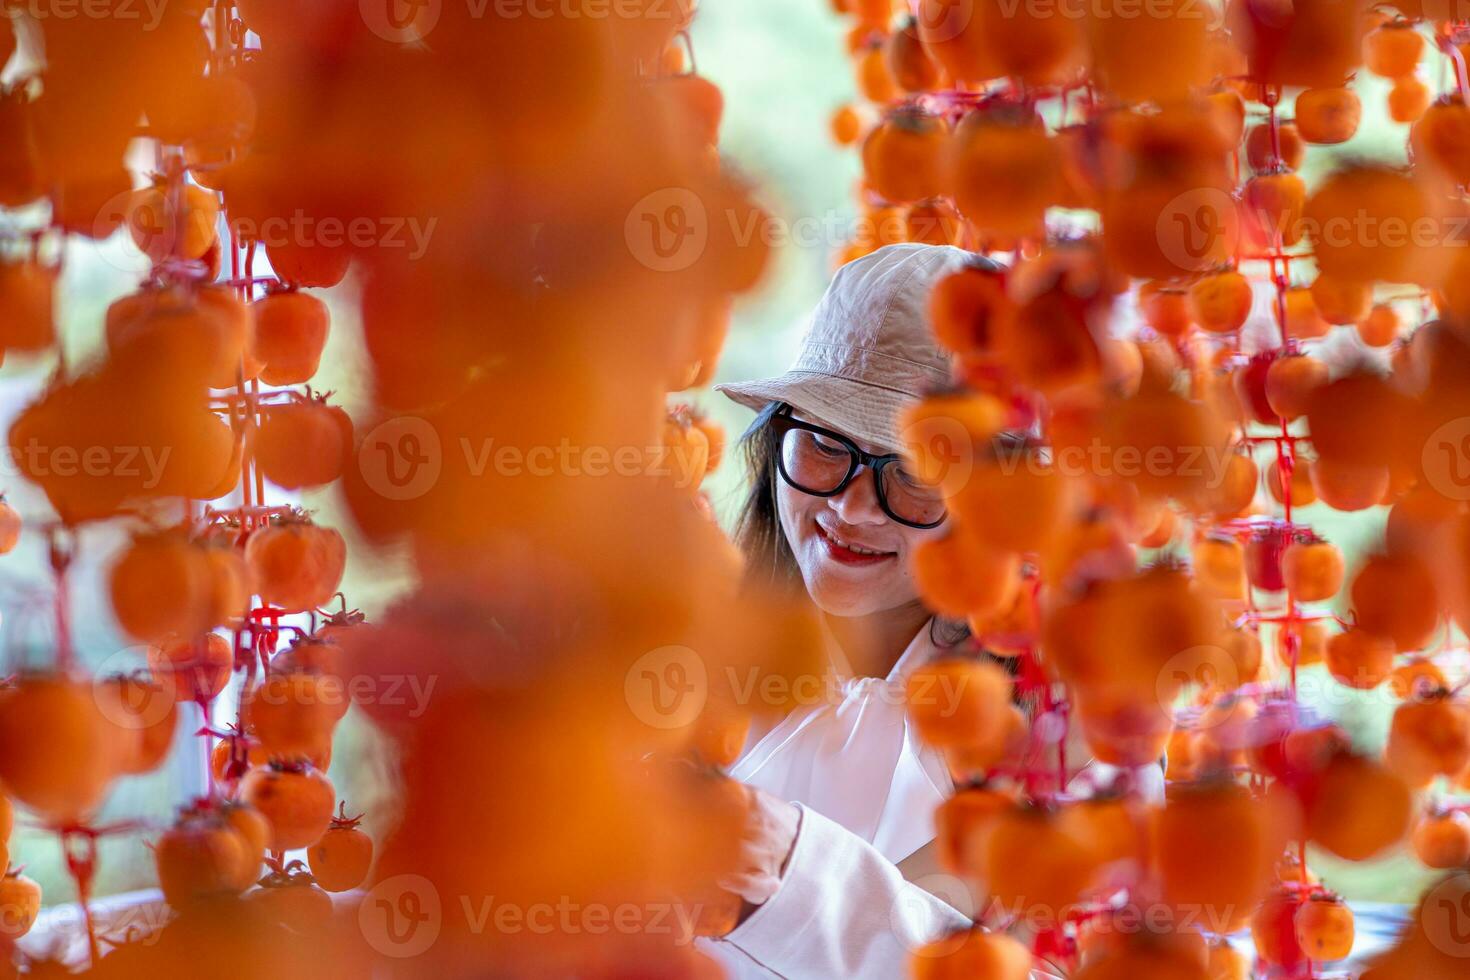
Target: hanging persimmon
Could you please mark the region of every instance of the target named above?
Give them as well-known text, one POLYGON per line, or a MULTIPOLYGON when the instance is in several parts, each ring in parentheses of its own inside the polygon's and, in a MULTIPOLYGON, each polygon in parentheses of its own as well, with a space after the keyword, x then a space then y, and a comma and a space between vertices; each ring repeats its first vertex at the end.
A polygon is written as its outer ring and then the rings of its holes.
POLYGON ((330 746, 333 730, 350 703, 340 678, 319 674, 272 672, 257 686, 246 693, 241 704, 241 722, 256 738, 269 758, 308 759, 322 754, 330 746))
POLYGON ((920 0, 916 13, 916 29, 920 40, 930 55, 956 83, 980 83, 1000 76, 1004 72, 986 39, 983 23, 975 15, 975 5, 985 0, 920 0))
POLYGON ((19 262, 0 261, 0 350, 34 354, 53 345, 55 341, 55 325, 53 299, 57 281, 57 270, 33 259, 19 262))
POLYGON ((35 924, 41 911, 42 891, 38 883, 22 874, 18 869, 7 867, 0 874, 0 908, 5 909, 5 915, 0 917, 0 937, 12 943, 29 933, 35 924))
POLYGON ((366 880, 371 865, 373 850, 373 840, 359 828, 361 817, 347 818, 344 803, 327 830, 319 840, 308 848, 307 859, 313 876, 320 887, 327 892, 343 892, 356 888, 366 880))
POLYGON ((997 66, 1001 75, 1011 76, 1028 85, 1060 85, 1069 82, 1085 63, 1087 54, 1082 19, 1072 16, 1060 16, 1057 10, 1026 6, 1016 7, 1003 0, 974 0, 971 9, 976 31, 989 51, 989 60, 997 66))
POLYGON ((345 412, 320 400, 296 401, 267 407, 252 444, 255 459, 266 479, 285 489, 292 490, 325 485, 339 478, 352 448, 352 425, 345 412))
POLYGON ((1384 757, 1389 768, 1412 785, 1423 785, 1436 776, 1458 776, 1470 766, 1470 712, 1465 704, 1447 693, 1440 693, 1402 704, 1395 710, 1384 757))
POLYGON ((249 343, 251 322, 247 310, 226 290, 207 290, 211 298, 203 301, 181 290, 149 289, 116 301, 107 311, 106 336, 109 349, 115 353, 129 346, 141 356, 156 357, 210 388, 234 387, 249 343))
POLYGON ((1310 462, 1309 469, 1312 488, 1321 501, 1336 510, 1347 512, 1358 511, 1380 505, 1389 489, 1391 477, 1389 468, 1384 465, 1362 464, 1319 458, 1310 462))
POLYGON ((909 93, 925 92, 937 88, 941 82, 940 69, 922 43, 916 19, 911 15, 901 26, 890 34, 886 42, 886 55, 890 72, 900 88, 909 93))
POLYGON ((1373 293, 1372 284, 1342 279, 1325 274, 1318 277, 1311 287, 1312 298, 1323 319, 1331 325, 1356 325, 1366 319, 1372 308, 1373 293))
POLYGON ((1358 624, 1365 629, 1390 639, 1404 652, 1420 649, 1428 643, 1441 622, 1438 585, 1426 565, 1414 555, 1371 555, 1356 574, 1351 585, 1351 597, 1358 624))
POLYGON ((213 585, 209 566, 203 550, 181 533, 167 532, 141 535, 134 538, 114 565, 110 575, 110 591, 113 610, 121 626, 133 637, 148 642, 159 642, 174 636, 195 636, 219 625, 211 602, 213 585))
POLYGON ((914 203, 904 215, 908 241, 933 245, 959 245, 963 234, 962 220, 953 206, 942 198, 914 203))
POLYGON ((1356 10, 1344 13, 1337 0, 1295 0, 1287 6, 1277 2, 1235 2, 1228 5, 1228 25, 1232 35, 1247 57, 1249 72, 1253 81, 1276 85, 1309 86, 1338 85, 1362 63, 1365 27, 1356 10))
POLYGON ((863 48, 855 57, 858 89, 864 98, 879 105, 885 104, 899 97, 901 93, 889 67, 881 41, 874 40, 863 48))
POLYGON ((1369 71, 1388 79, 1399 79, 1414 73, 1425 52, 1426 42, 1413 23, 1405 20, 1397 20, 1377 27, 1365 36, 1363 46, 1365 65, 1369 71))
POLYGON ((1139 306, 1148 324, 1159 333, 1168 337, 1182 337, 1194 326, 1193 304, 1190 291, 1163 281, 1154 280, 1144 284, 1139 291, 1139 306))
POLYGON ((880 196, 893 203, 907 204, 937 196, 947 191, 949 182, 945 169, 949 129, 942 119, 918 109, 905 108, 893 112, 868 133, 862 148, 864 171, 869 184, 880 196))
POLYGON ((838 145, 847 146, 857 143, 863 134, 863 123, 862 118, 857 109, 851 105, 843 105, 833 112, 829 125, 833 138, 838 145))
POLYGON ((1273 879, 1274 864, 1294 828, 1295 816, 1290 808, 1274 798, 1256 799, 1245 789, 1225 780, 1212 780, 1200 785, 1177 787, 1162 809, 1153 814, 1150 863, 1158 877, 1166 900, 1176 906, 1237 909, 1251 908, 1265 895, 1273 879))
POLYGON ((1292 507, 1303 507, 1316 502, 1316 492, 1312 483, 1311 468, 1305 460, 1298 460, 1292 468, 1289 480, 1283 478, 1283 470, 1279 460, 1273 460, 1267 469, 1265 480, 1267 488, 1277 503, 1285 503, 1289 497, 1292 507))
POLYGON ((251 356, 261 361, 260 379, 270 385, 288 385, 308 382, 316 373, 328 335, 330 319, 326 305, 315 297, 297 291, 285 291, 270 294, 253 304, 255 319, 255 345, 251 356))
POLYGON ((1033 115, 1019 109, 979 109, 966 116, 952 137, 948 166, 955 202, 966 219, 983 231, 1018 237, 1036 237, 1042 234, 1045 211, 1059 202, 1063 189, 1061 158, 1056 144, 1033 115))
POLYGON ((1189 295, 1193 318, 1203 329, 1215 333, 1229 333, 1239 330, 1246 322, 1253 304, 1253 295, 1249 281, 1236 269, 1226 269, 1199 279, 1191 286, 1189 295))
POLYGON ((1310 602, 1325 601, 1336 595, 1344 582, 1345 566, 1341 551, 1334 545, 1314 535, 1300 536, 1287 547, 1282 558, 1282 572, 1286 588, 1299 601, 1310 602))
POLYGON ((345 544, 341 535, 334 530, 316 525, 304 519, 287 519, 253 532, 246 543, 245 556, 261 599, 287 610, 309 610, 327 603, 338 588, 345 566, 345 544))
POLYGON ((1366 317, 1355 324, 1360 338, 1367 346, 1378 348, 1388 347, 1397 340, 1402 326, 1402 321, 1392 305, 1383 302, 1374 306, 1366 317))
POLYGON ((1327 178, 1307 202, 1306 216, 1320 272, 1356 282, 1436 283, 1442 271, 1440 263, 1418 231, 1436 222, 1435 207, 1427 189, 1412 175, 1376 166, 1348 166, 1327 178))
POLYGON ((1326 628, 1320 620, 1290 621, 1277 632, 1275 649, 1278 662, 1284 665, 1308 666, 1323 662, 1329 636, 1326 628))
POLYGON ((177 911, 198 900, 239 893, 242 889, 240 869, 245 859, 245 847, 239 835, 218 818, 193 817, 185 819, 161 835, 153 845, 153 850, 159 882, 166 901, 177 911))
POLYGON ((1244 561, 1244 552, 1240 544, 1230 536, 1208 536, 1196 543, 1192 553, 1193 572, 1200 585, 1218 598, 1238 601, 1245 599, 1247 588, 1244 561))
POLYGON ((1430 108, 1434 98, 1433 90, 1422 79, 1415 75, 1408 75, 1395 80, 1387 100, 1390 118, 1401 124, 1413 124, 1421 120, 1430 108))
POLYGON ((1296 916, 1300 903, 1296 895, 1286 890, 1274 890, 1250 916, 1250 930, 1254 946, 1261 961, 1281 970, 1295 970, 1306 961, 1306 955, 1297 939, 1296 916))
POLYGON ((1242 212, 1243 230, 1251 234, 1263 249, 1276 246, 1289 248, 1299 243, 1305 232, 1303 219, 1307 197, 1307 188, 1304 180, 1297 174, 1279 169, 1264 172, 1250 179, 1242 190, 1242 212))
POLYGON ((1391 675, 1398 650, 1391 640, 1360 629, 1351 629, 1330 637, 1325 648, 1325 661, 1331 676, 1347 687, 1369 691, 1381 684, 1391 675))
POLYGON ((1091 67, 1103 89, 1126 101, 1137 102, 1168 102, 1185 98, 1196 88, 1210 82, 1206 54, 1208 21, 1183 7, 1160 7, 1147 15, 1134 17, 1102 15, 1086 19, 1086 25, 1091 67))
POLYGON ((220 806, 219 814, 225 825, 236 834, 240 841, 240 862, 235 879, 240 891, 255 884, 264 861, 270 834, 269 825, 264 816, 253 808, 237 801, 229 801, 220 806))
POLYGON ((1451 94, 1438 100, 1426 110, 1411 131, 1411 143, 1417 159, 1454 184, 1463 184, 1470 180, 1470 109, 1459 94, 1451 94))
POLYGON ((0 555, 7 554, 14 550, 19 541, 23 528, 23 520, 17 511, 5 498, 4 494, 0 494, 0 555))
POLYGON ((1288 171, 1299 170, 1305 157, 1306 147, 1296 124, 1288 121, 1278 122, 1274 144, 1270 125, 1264 123, 1251 127, 1247 134, 1246 145, 1247 160, 1252 168, 1259 172, 1271 171, 1283 166, 1288 171))
POLYGON ((102 802, 118 772, 123 746, 101 711, 90 684, 57 674, 22 674, 9 689, 0 691, 0 776, 7 794, 49 821, 70 825, 89 817, 102 802))
POLYGON ((136 246, 156 263, 172 257, 199 259, 214 245, 218 238, 217 225, 221 214, 218 193, 190 183, 174 188, 165 183, 156 183, 135 193, 127 205, 126 218, 128 229, 136 246))
POLYGON ((282 282, 297 288, 311 287, 326 288, 338 285, 345 279, 351 263, 351 251, 345 247, 332 247, 318 242, 298 242, 287 239, 269 242, 266 246, 266 254, 272 269, 282 282))
POLYGON ((1399 700, 1416 699, 1433 694, 1448 687, 1448 681, 1442 670, 1431 660, 1421 657, 1415 657, 1396 668, 1390 676, 1389 681, 1392 694, 1399 700))
POLYGON ((336 794, 329 779, 309 764, 273 762, 266 766, 252 769, 242 780, 239 789, 239 799, 263 815, 270 827, 269 849, 279 851, 307 848, 319 841, 330 827, 336 794))
POLYGON ((1308 144, 1333 145, 1346 142, 1355 136, 1362 120, 1362 105, 1359 96, 1351 89, 1343 87, 1308 89, 1298 96, 1296 104, 1296 126, 1303 140, 1308 144))
MULTIPOLYGON (((34 113, 30 100, 23 87, 17 86, 10 91, 0 91, 0 207, 22 207, 36 200, 45 192, 42 163, 34 129, 34 113)), ((4 47, 9 35, 12 18, 8 17, 0 25, 0 67, 5 64, 4 47)))
POLYGON ((1005 279, 1000 271, 988 264, 967 266, 939 280, 930 294, 929 311, 931 327, 939 344, 953 353, 970 356, 993 353, 995 324, 997 317, 1005 314, 1012 304, 1006 292, 1005 279))
POLYGON ((1005 810, 997 818, 990 834, 984 879, 993 900, 1037 922, 1059 922, 1069 908, 1077 904, 1092 885, 1101 863, 1094 841, 1087 838, 1078 822, 1064 818, 1065 811, 1021 804, 1005 810))
POLYGON ((914 980, 964 980, 971 977, 984 977, 988 980, 1025 980, 1032 975, 1033 956, 1025 944, 1007 935, 977 928, 967 932, 943 937, 914 951, 909 962, 909 976, 914 980))
POLYGON ((937 747, 960 747, 971 744, 985 744, 1002 731, 1006 723, 1006 710, 1011 702, 1012 683, 1005 671, 994 663, 952 658, 926 665, 911 673, 905 684, 905 701, 909 717, 924 741, 937 747))
POLYGON ((1339 857, 1352 861, 1367 861, 1403 840, 1409 829, 1413 797, 1403 780, 1372 760, 1343 752, 1332 759, 1321 774, 1306 808, 1306 829, 1308 838, 1339 857))
POLYGON ((1454 869, 1470 864, 1470 818, 1465 813, 1451 810, 1446 812, 1426 814, 1415 827, 1411 840, 1416 857, 1427 867, 1438 869, 1454 869))

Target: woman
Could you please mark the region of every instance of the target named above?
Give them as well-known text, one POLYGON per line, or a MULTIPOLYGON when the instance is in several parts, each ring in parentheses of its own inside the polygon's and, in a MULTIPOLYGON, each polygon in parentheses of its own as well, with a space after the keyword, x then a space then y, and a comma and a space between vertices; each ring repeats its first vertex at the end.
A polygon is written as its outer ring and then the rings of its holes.
POLYGON ((959 883, 932 873, 933 813, 954 788, 940 755, 920 744, 905 715, 902 692, 907 673, 966 636, 924 609, 907 557, 924 539, 945 533, 945 508, 937 492, 910 477, 898 455, 900 410, 950 380, 949 359, 932 341, 927 321, 928 294, 936 281, 978 258, 958 248, 899 243, 843 266, 816 310, 795 366, 779 378, 718 387, 728 397, 760 413, 744 440, 753 486, 736 532, 753 583, 804 591, 822 615, 837 694, 821 705, 793 713, 767 732, 754 734, 730 774, 750 785, 755 808, 745 843, 746 872, 722 883, 745 900, 747 916, 717 949, 735 977, 905 977, 909 953, 945 932, 967 927, 968 896, 959 883))

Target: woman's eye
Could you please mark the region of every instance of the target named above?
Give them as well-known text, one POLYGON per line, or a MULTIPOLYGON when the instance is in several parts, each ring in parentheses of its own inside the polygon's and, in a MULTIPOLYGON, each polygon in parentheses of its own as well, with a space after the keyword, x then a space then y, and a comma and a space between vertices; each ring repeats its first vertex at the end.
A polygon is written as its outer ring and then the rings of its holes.
POLYGON ((936 488, 931 484, 923 481, 902 467, 895 465, 893 468, 897 475, 898 481, 904 488, 920 493, 931 494, 936 492, 936 488))
POLYGON ((839 443, 818 435, 813 434, 813 442, 819 452, 825 455, 834 457, 848 454, 846 448, 839 443))

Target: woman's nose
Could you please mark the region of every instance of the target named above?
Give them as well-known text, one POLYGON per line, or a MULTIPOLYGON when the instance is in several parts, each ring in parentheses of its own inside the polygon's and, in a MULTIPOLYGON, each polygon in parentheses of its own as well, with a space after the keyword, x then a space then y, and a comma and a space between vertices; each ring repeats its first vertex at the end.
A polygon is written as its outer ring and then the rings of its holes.
POLYGON ((829 505, 843 521, 851 525, 880 524, 888 520, 878 501, 873 471, 864 466, 859 469, 843 492, 828 499, 829 505))

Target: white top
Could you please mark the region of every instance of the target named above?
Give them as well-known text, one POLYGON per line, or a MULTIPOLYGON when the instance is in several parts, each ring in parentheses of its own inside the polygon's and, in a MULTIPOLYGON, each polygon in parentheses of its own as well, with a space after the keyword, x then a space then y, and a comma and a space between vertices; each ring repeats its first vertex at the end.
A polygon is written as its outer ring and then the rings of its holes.
MULTIPOLYGON (((906 715, 903 693, 908 674, 938 654, 926 623, 885 678, 855 678, 829 636, 832 671, 828 700, 793 712, 757 741, 730 770, 733 777, 800 806, 801 821, 792 855, 775 895, 723 940, 704 944, 704 948, 722 962, 732 980, 835 980, 839 978, 890 980, 909 976, 909 956, 922 945, 973 924, 961 911, 930 893, 937 890, 965 904, 970 895, 959 881, 923 881, 928 890, 906 881, 895 865, 935 838, 934 811, 954 790, 940 753, 920 742, 906 715)), ((1071 784, 1078 790, 1116 770, 1095 763, 1071 784)), ((1162 770, 1139 771, 1147 795, 1162 797, 1162 770)), ((1054 976, 1036 969, 1033 978, 1054 976)))
POLYGON ((755 743, 730 771, 732 776, 801 807, 801 822, 792 856, 776 894, 727 937, 706 947, 736 980, 763 978, 894 978, 906 976, 910 951, 970 922, 958 911, 902 878, 895 864, 935 838, 933 812, 954 789, 940 755, 919 741, 906 716, 903 693, 908 673, 935 654, 927 623, 885 678, 854 678, 837 646, 828 639, 832 669, 822 702, 795 710, 755 743))
POLYGON ((810 807, 874 846, 889 862, 899 862, 935 838, 933 812, 954 790, 941 754, 920 741, 907 716, 904 692, 909 674, 938 655, 927 624, 914 638, 885 678, 854 677, 839 647, 828 637, 830 672, 823 702, 794 711, 756 742, 730 770, 731 776, 783 799, 810 807))

